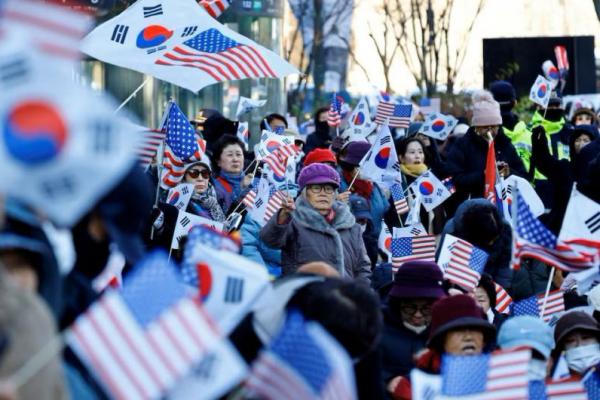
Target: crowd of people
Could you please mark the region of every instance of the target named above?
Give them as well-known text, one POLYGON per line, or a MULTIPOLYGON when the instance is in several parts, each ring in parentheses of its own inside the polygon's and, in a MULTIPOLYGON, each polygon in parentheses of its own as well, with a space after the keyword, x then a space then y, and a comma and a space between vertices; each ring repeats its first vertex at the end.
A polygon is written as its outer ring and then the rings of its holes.
POLYGON ((407 129, 391 129, 399 162, 398 182, 404 191, 428 170, 441 180, 451 178, 456 189, 452 196, 429 212, 409 197, 410 206, 422 208, 417 221, 441 244, 445 235, 454 235, 489 254, 475 290, 448 281, 441 266, 432 261, 414 260, 393 268, 390 253, 378 243, 382 232, 416 222, 398 213, 388 187, 361 175, 361 162, 372 148, 373 136, 349 140, 327 124, 328 108, 320 108, 314 114, 314 131, 306 136, 293 130, 284 116, 273 113, 265 117, 259 130, 290 138, 295 146, 295 180, 286 182, 277 208, 266 222, 254 219, 247 200, 268 168, 236 134, 238 124, 217 113, 202 121, 192 121, 202 155, 185 160, 177 176, 165 177, 165 155, 158 154, 145 170, 136 165, 70 230, 74 258, 66 270, 54 226, 26 205, 7 197, 3 203, 0 241, 0 399, 109 398, 97 377, 68 346, 56 355, 24 384, 13 381, 13 374, 44 347, 57 332, 67 328, 108 289, 97 284, 116 254, 122 254, 124 267, 107 286, 115 288, 152 249, 163 248, 176 263, 182 260, 182 250, 172 250, 179 210, 169 201, 164 179, 193 185, 193 194, 183 211, 222 224, 224 232, 241 244, 240 254, 268 270, 277 296, 269 317, 252 308, 229 335, 234 347, 249 365, 269 340, 258 327, 262 321, 266 327, 287 310, 299 310, 306 319, 318 322, 338 341, 352 359, 359 399, 412 399, 411 371, 416 369, 439 376, 444 355, 472 356, 521 347, 533 351, 528 370, 531 399, 544 398, 544 382, 559 378, 578 381, 600 372, 600 286, 580 294, 572 276, 537 259, 524 258, 518 271, 511 268, 514 229, 495 204, 484 198, 488 150, 493 140, 499 177, 515 175, 531 183, 546 209, 539 219, 556 236, 560 231, 573 187, 596 203, 600 202, 600 142, 597 110, 585 106, 571 111, 570 121, 561 98, 554 96, 546 109, 536 109, 530 121, 521 121, 514 110, 518 96, 509 81, 498 81, 473 95, 471 109, 444 141, 422 133, 422 115, 415 115, 407 129), (511 308, 499 309, 500 294, 510 296, 513 302, 549 293, 547 289, 564 291, 564 312, 549 323, 539 316, 511 315, 511 308))

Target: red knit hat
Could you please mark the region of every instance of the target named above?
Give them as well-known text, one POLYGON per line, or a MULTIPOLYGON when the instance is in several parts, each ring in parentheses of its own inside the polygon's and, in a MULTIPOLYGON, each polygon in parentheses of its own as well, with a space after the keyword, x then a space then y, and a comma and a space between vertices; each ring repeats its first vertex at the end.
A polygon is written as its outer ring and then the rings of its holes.
POLYGON ((337 161, 335 155, 331 150, 327 149, 320 148, 316 148, 307 154, 304 160, 304 166, 307 166, 311 164, 318 163, 330 162, 337 165, 337 161))
POLYGON ((443 298, 435 302, 432 308, 432 317, 430 329, 430 337, 427 346, 443 353, 443 340, 446 333, 454 329, 469 328, 475 328, 481 330, 484 334, 486 345, 494 341, 496 332, 495 326, 489 323, 482 309, 470 295, 457 295, 443 298))

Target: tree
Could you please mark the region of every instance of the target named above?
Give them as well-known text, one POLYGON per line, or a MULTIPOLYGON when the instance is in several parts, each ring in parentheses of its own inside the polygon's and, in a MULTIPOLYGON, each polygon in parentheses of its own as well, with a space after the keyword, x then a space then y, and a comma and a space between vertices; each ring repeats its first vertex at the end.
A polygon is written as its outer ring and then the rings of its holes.
MULTIPOLYGON (((386 90, 390 92, 390 72, 397 55, 400 54, 404 63, 410 71, 423 95, 431 96, 435 93, 440 82, 441 69, 445 69, 445 80, 447 93, 452 95, 455 82, 466 55, 470 35, 476 20, 483 8, 485 0, 474 1, 474 14, 468 25, 461 27, 454 26, 452 17, 455 6, 455 0, 422 1, 418 0, 383 0, 379 12, 382 31, 377 33, 369 24, 370 35, 379 57, 386 83, 386 90), (460 36, 458 44, 452 44, 452 34, 460 36)), ((364 67, 353 57, 364 71, 364 67)))

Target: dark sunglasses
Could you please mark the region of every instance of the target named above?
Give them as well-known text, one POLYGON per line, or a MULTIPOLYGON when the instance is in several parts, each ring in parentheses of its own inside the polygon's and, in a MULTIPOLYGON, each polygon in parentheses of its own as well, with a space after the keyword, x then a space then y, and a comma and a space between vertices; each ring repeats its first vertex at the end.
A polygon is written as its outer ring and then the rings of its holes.
POLYGON ((187 175, 194 179, 198 178, 200 175, 204 179, 209 179, 210 177, 210 171, 205 169, 204 170, 192 169, 187 171, 187 175))

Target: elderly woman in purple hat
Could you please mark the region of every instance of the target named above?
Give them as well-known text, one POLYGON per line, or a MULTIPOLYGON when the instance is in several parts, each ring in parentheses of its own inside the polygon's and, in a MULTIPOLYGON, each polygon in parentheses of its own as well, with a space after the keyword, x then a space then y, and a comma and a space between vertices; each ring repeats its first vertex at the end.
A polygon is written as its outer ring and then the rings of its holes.
POLYGON ((383 308, 384 324, 384 330, 380 347, 382 360, 382 372, 383 378, 386 382, 394 377, 409 374, 414 365, 414 356, 425 348, 430 332, 429 327, 431 323, 433 302, 446 295, 443 286, 443 275, 439 266, 433 262, 419 261, 411 261, 403 264, 394 275, 394 279, 383 308))
POLYGON ((282 249, 282 274, 287 275, 295 272, 300 265, 315 261, 323 261, 333 266, 344 277, 354 278, 370 283, 371 265, 362 238, 362 232, 348 206, 344 203, 336 200, 337 191, 340 185, 340 177, 336 170, 327 165, 316 163, 303 168, 298 179, 301 194, 295 202, 290 198, 285 201, 282 207, 261 230, 260 237, 269 246, 282 249))

